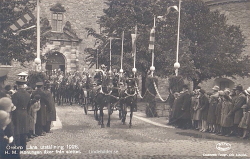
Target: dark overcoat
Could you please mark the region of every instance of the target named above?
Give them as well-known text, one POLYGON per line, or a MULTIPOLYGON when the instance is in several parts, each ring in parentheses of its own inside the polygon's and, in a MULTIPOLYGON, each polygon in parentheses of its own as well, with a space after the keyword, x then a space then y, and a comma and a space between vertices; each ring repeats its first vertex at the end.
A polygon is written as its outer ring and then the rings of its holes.
POLYGON ((207 120, 207 123, 210 124, 216 124, 216 108, 218 104, 219 100, 219 95, 220 94, 216 93, 210 96, 209 105, 207 120))
POLYGON ((49 103, 48 104, 47 106, 46 104, 46 109, 47 121, 56 121, 56 113, 55 104, 52 94, 51 95, 50 91, 44 91, 46 95, 46 99, 47 98, 49 103))
POLYGON ((201 95, 199 99, 199 103, 201 108, 201 120, 205 120, 206 122, 208 113, 209 105, 209 100, 207 96, 205 95, 201 95))
POLYGON ((45 126, 47 121, 46 110, 46 106, 49 105, 49 100, 46 94, 42 89, 39 88, 33 92, 31 96, 32 100, 33 99, 35 95, 40 95, 40 108, 37 112, 37 118, 36 123, 37 125, 41 125, 45 126))
POLYGON ((184 91, 186 92, 181 93, 179 99, 178 99, 181 105, 180 119, 191 119, 191 95, 188 91, 184 91))
POLYGON ((221 114, 221 126, 224 127, 229 127, 233 126, 234 122, 232 121, 234 120, 233 116, 228 116, 229 112, 233 109, 233 105, 231 101, 230 100, 226 100, 222 103, 221 114))
POLYGON ((216 124, 221 125, 221 114, 222 104, 224 99, 220 98, 219 97, 219 102, 218 103, 215 111, 216 115, 216 124))
POLYGON ((237 124, 237 126, 240 122, 243 116, 243 109, 241 108, 245 103, 246 105, 246 96, 242 93, 241 93, 237 96, 236 97, 233 104, 233 108, 230 112, 231 116, 232 114, 234 118, 234 124, 237 124))
POLYGON ((21 88, 19 88, 16 93, 13 94, 12 99, 13 104, 16 106, 16 110, 13 111, 12 118, 14 126, 14 131, 15 135, 24 134, 28 133, 29 131, 29 124, 28 111, 28 107, 30 100, 30 95, 25 89, 21 88))

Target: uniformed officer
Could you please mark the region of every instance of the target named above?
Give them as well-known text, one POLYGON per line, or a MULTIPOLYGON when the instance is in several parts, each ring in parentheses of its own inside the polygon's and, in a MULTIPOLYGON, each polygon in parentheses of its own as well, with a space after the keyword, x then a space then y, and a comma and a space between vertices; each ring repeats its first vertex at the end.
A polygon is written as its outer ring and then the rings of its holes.
POLYGON ((107 74, 107 67, 103 64, 99 67, 101 68, 97 74, 98 75, 94 78, 97 78, 97 85, 103 85, 105 81, 107 74))
POLYGON ((37 112, 37 119, 35 127, 35 134, 40 136, 44 136, 46 133, 45 134, 45 129, 47 121, 46 110, 46 104, 47 106, 49 105, 49 101, 46 94, 43 89, 43 82, 37 82, 36 85, 37 89, 32 93, 31 97, 33 100, 35 95, 40 95, 41 99, 40 100, 40 108, 37 112))
POLYGON ((46 99, 48 99, 49 103, 50 104, 46 105, 46 118, 47 120, 45 128, 45 132, 47 133, 51 133, 51 125, 52 121, 56 121, 56 114, 55 103, 52 95, 49 89, 50 87, 50 83, 47 83, 45 87, 44 91, 46 95, 46 99))
POLYGON ((16 106, 16 110, 14 111, 13 112, 12 121, 13 119, 14 129, 14 133, 15 137, 14 137, 16 145, 18 146, 22 146, 24 151, 25 149, 26 151, 26 139, 28 132, 29 134, 28 116, 28 112, 27 112, 30 100, 30 95, 24 88, 24 84, 27 82, 19 78, 16 82, 18 88, 16 93, 13 94, 12 99, 13 104, 16 106))

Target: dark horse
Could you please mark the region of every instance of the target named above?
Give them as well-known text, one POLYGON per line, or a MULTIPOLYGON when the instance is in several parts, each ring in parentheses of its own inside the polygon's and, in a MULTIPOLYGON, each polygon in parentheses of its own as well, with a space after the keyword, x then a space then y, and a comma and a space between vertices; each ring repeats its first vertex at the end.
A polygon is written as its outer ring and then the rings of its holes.
POLYGON ((112 80, 113 85, 112 90, 110 94, 110 104, 108 106, 108 120, 107 127, 110 127, 110 117, 113 112, 113 111, 116 106, 117 109, 117 104, 119 104, 120 94, 121 90, 119 86, 119 76, 117 75, 115 75, 112 80))
POLYGON ((121 97, 120 101, 122 112, 122 123, 125 124, 127 112, 127 107, 130 107, 130 119, 129 126, 131 129, 132 125, 132 120, 134 108, 136 107, 137 102, 136 98, 137 100, 136 94, 137 96, 136 87, 136 81, 132 74, 133 73, 129 74, 129 78, 126 80, 127 86, 127 88, 123 91, 121 93, 121 97))
MULTIPOLYGON (((110 93, 108 89, 108 86, 110 82, 109 78, 103 78, 102 81, 101 85, 96 86, 98 87, 93 88, 94 96, 93 105, 94 103, 94 111, 95 119, 98 120, 98 124, 100 124, 102 129, 103 128, 104 128, 103 118, 104 114, 103 111, 104 107, 107 107, 109 109, 109 113, 111 113, 109 107, 110 109, 110 93), (100 117, 98 117, 98 109, 100 112, 100 117)), ((102 72, 98 72, 94 78, 96 79, 100 78, 101 75, 99 74, 102 72)))

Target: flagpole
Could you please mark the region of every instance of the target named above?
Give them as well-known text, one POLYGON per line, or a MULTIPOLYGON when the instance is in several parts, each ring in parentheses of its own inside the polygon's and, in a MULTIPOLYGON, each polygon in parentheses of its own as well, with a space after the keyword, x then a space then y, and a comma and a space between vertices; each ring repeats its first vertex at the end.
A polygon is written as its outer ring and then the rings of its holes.
POLYGON ((122 75, 123 71, 123 53, 124 49, 123 51, 124 45, 123 47, 124 43, 124 30, 122 33, 122 42, 121 55, 121 67, 120 72, 122 75))
MULTIPOLYGON (((152 50, 152 66, 150 67, 151 75, 152 77, 153 75, 155 70, 154 63, 155 54, 154 51, 154 47, 152 50)), ((156 16, 154 16, 154 28, 155 30, 156 22, 156 16)), ((154 42, 156 40, 154 39, 154 42)), ((155 36, 154 34, 154 36, 155 39, 155 36)), ((155 34, 155 31, 154 33, 155 34)), ((154 44, 153 43, 153 45, 154 45, 154 44)))
POLYGON ((176 68, 175 74, 176 72, 176 76, 178 76, 178 70, 180 67, 180 63, 178 61, 179 47, 179 43, 180 29, 180 17, 181 13, 180 15, 181 9, 181 0, 179 0, 179 10, 178 23, 178 27, 177 40, 177 44, 176 59, 176 63, 174 65, 175 70, 176 68))
POLYGON ((134 68, 136 68, 135 63, 136 65, 136 46, 137 32, 137 24, 135 27, 135 36, 134 49, 134 68))
POLYGON ((36 67, 36 71, 40 71, 41 67, 41 63, 40 52, 40 0, 37 0, 37 56, 35 60, 36 67))
POLYGON ((98 47, 96 51, 97 55, 96 68, 97 70, 99 68, 98 64, 99 66, 98 61, 98 47))
POLYGON ((111 46, 112 38, 110 36, 110 68, 109 72, 111 73, 111 46))

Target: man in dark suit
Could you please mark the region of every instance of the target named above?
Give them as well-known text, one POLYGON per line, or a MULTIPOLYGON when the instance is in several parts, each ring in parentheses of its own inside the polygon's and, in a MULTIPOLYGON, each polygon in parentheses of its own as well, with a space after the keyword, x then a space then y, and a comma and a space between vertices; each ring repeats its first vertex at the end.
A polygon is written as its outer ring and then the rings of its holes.
POLYGON ((45 128, 47 121, 47 116, 46 112, 47 113, 46 109, 48 108, 45 108, 49 105, 49 101, 46 94, 43 89, 43 82, 37 82, 36 85, 37 89, 32 93, 31 97, 32 99, 36 96, 34 95, 40 95, 41 99, 40 97, 40 108, 37 112, 37 118, 35 128, 35 134, 40 136, 44 136, 46 134, 45 132, 45 128))
POLYGON ((13 94, 12 99, 13 104, 16 106, 16 110, 14 111, 13 112, 12 120, 13 120, 14 127, 14 131, 15 137, 14 137, 16 145, 18 146, 22 146, 24 151, 25 149, 26 151, 26 139, 28 132, 29 134, 28 115, 28 111, 27 113, 29 103, 30 101, 30 95, 24 88, 24 84, 27 82, 23 80, 19 80, 15 82, 18 86, 17 92, 13 94))
POLYGON ((180 92, 180 97, 178 98, 180 106, 181 106, 180 115, 179 124, 178 124, 180 128, 185 129, 186 129, 190 128, 192 124, 191 121, 191 94, 189 92, 188 85, 183 85, 183 90, 184 91, 180 92))
POLYGON ((245 103, 246 105, 246 97, 244 93, 243 94, 243 89, 242 85, 237 85, 235 89, 236 96, 234 100, 233 101, 233 108, 229 113, 228 115, 234 118, 234 120, 233 133, 230 135, 242 136, 243 132, 244 131, 240 128, 238 126, 240 122, 242 117, 243 117, 243 109, 241 108, 245 103))
POLYGON ((44 91, 46 95, 46 97, 48 100, 49 103, 50 104, 46 105, 46 112, 47 120, 45 128, 45 132, 48 133, 52 131, 50 131, 51 127, 51 123, 52 121, 56 121, 56 114, 55 103, 52 95, 49 89, 51 85, 48 82, 45 87, 44 91))

